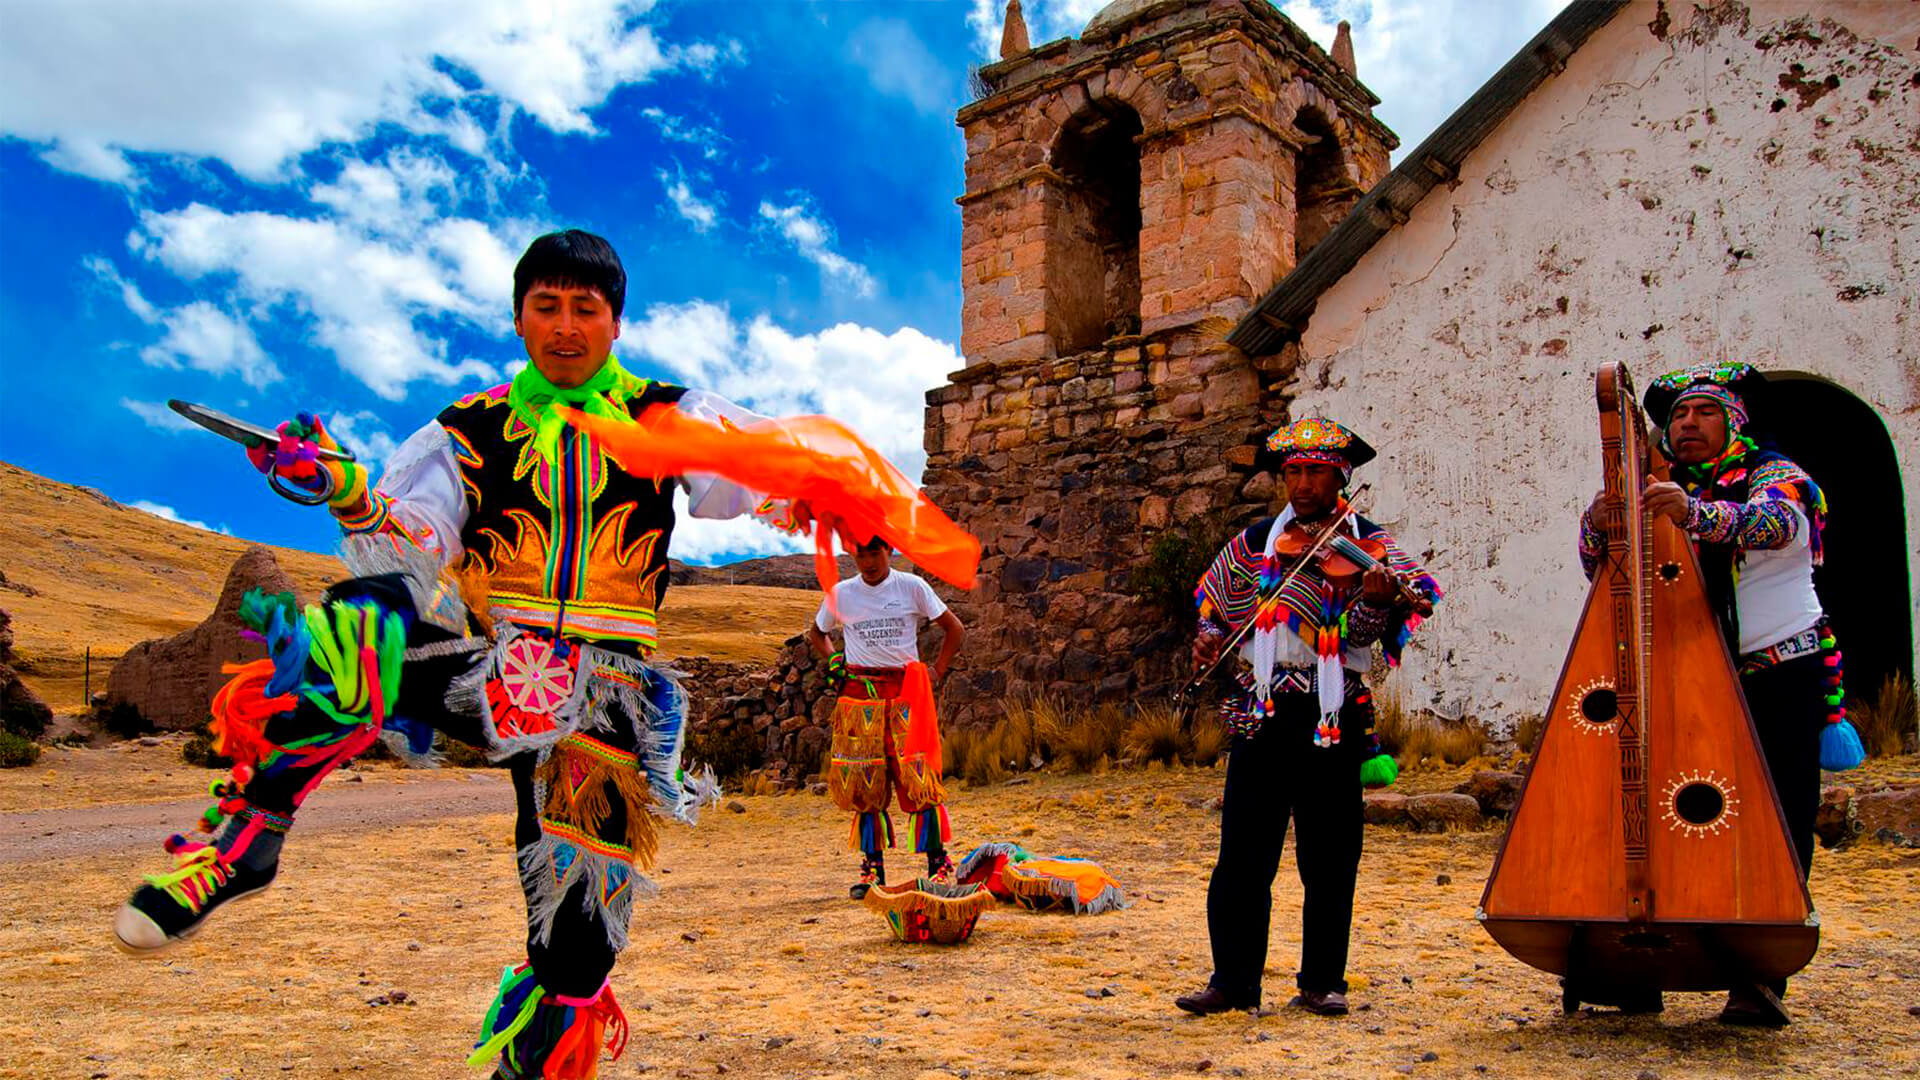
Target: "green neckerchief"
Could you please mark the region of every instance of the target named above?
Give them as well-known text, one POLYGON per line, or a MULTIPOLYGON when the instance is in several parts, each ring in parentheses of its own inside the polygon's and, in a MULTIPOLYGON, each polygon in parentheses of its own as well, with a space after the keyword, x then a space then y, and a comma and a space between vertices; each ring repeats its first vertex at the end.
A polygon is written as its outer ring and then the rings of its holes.
POLYGON ((564 388, 553 385, 531 362, 515 376, 510 385, 508 399, 511 409, 534 431, 535 451, 550 464, 555 461, 565 421, 552 406, 561 404, 591 415, 614 419, 629 419, 626 402, 646 386, 647 380, 629 374, 613 356, 609 356, 599 372, 578 387, 564 388))

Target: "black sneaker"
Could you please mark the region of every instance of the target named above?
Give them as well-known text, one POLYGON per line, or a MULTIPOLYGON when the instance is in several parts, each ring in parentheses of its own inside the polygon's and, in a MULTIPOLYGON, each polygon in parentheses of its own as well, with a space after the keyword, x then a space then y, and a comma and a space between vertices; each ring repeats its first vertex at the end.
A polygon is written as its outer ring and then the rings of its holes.
POLYGON ((211 912, 230 902, 256 895, 271 885, 277 872, 277 861, 262 870, 221 861, 214 847, 193 845, 175 851, 176 869, 166 874, 150 875, 116 914, 113 925, 117 945, 122 951, 136 955, 150 955, 196 933, 211 912))

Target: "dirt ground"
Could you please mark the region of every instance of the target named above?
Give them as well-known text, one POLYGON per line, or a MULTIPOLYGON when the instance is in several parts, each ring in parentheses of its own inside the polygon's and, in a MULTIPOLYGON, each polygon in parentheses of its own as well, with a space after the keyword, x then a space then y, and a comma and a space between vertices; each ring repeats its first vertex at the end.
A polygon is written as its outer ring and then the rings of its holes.
MULTIPOLYGON (((896 944, 878 917, 844 897, 853 868, 843 817, 814 795, 748 797, 664 838, 659 899, 642 904, 613 982, 632 1025, 632 1045, 603 1077, 1169 1077, 1226 1075, 1643 1077, 1882 1076, 1920 1073, 1920 918, 1910 906, 1920 877, 1920 852, 1867 844, 1818 856, 1812 888, 1825 928, 1820 952, 1788 997, 1796 1023, 1773 1034, 1716 1025, 1717 997, 1673 994, 1662 1016, 1561 1015, 1554 980, 1505 956, 1471 916, 1498 842, 1498 831, 1439 836, 1369 829, 1351 963, 1353 1015, 1330 1021, 1291 1010, 1190 1019, 1170 1004, 1207 975, 1204 893, 1219 821, 1203 804, 1220 789, 1219 771, 1178 769, 1037 777, 951 796, 957 846, 1011 838, 1038 852, 1096 857, 1120 879, 1134 905, 1123 912, 1083 918, 989 911, 969 944, 951 948, 896 944)), ((166 745, 132 750, 51 750, 41 765, 0 775, 0 845, 19 845, 24 812, 72 807, 69 855, 4 860, 14 881, 0 926, 0 1078, 477 1077, 463 1063, 502 967, 518 959, 524 914, 513 870, 509 789, 491 774, 476 781, 373 766, 317 792, 272 891, 220 914, 201 935, 157 959, 129 959, 110 948, 109 917, 140 874, 162 868, 158 829, 144 851, 110 828, 175 802, 186 818, 211 774, 174 765, 176 750, 166 745), (478 814, 471 796, 440 804, 425 792, 494 791, 496 809, 478 814), (398 989, 404 1004, 369 1004, 398 989)), ((1267 996, 1284 1005, 1297 955, 1299 889, 1290 854, 1278 880, 1267 996)), ((1412 790, 1446 787, 1458 774, 1417 774, 1412 790)))

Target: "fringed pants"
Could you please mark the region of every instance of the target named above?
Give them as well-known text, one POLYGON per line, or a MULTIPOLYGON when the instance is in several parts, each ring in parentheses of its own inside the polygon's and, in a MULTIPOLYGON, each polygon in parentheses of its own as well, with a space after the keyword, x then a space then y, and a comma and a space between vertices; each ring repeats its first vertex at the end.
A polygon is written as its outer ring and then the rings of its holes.
MULTIPOLYGON (((472 1064, 486 1064, 498 1055, 499 1076, 593 1077, 603 1037, 610 1047, 625 1039, 625 1022, 607 982, 618 950, 626 945, 632 898, 652 887, 638 869, 650 864, 655 844, 650 808, 690 818, 688 799, 678 785, 681 709, 678 687, 633 656, 573 642, 565 650, 530 635, 502 634, 502 645, 520 641, 520 656, 505 663, 483 639, 465 639, 416 617, 406 585, 398 575, 346 580, 327 591, 319 610, 398 613, 405 628, 406 660, 381 733, 410 759, 430 750, 432 730, 507 759, 516 796, 515 839, 529 911, 526 964, 509 969, 472 1064), (557 716, 538 715, 540 688, 578 688, 551 701, 557 716), (563 676, 532 684, 524 677, 529 664, 563 676), (501 669, 518 664, 503 689, 501 669), (545 738, 524 739, 530 728, 545 738)), ((293 707, 268 718, 260 736, 283 752, 265 758, 229 806, 273 822, 287 822, 325 775, 351 756, 291 752, 296 748, 328 745, 353 718, 328 705, 336 681, 317 659, 309 662, 293 707)))
POLYGON ((895 797, 912 822, 912 850, 939 857, 952 833, 944 803, 944 788, 934 764, 902 755, 911 718, 901 695, 902 672, 855 673, 844 686, 831 718, 832 738, 827 779, 829 795, 840 809, 855 814, 849 846, 874 859, 884 847, 894 847, 893 823, 886 810, 895 797))
POLYGON ((1273 883, 1280 862, 1289 817, 1295 825, 1298 872, 1304 890, 1302 960, 1295 980, 1302 990, 1346 992, 1345 970, 1364 821, 1360 766, 1370 750, 1368 706, 1349 700, 1341 712, 1343 740, 1331 748, 1318 748, 1312 743, 1319 710, 1315 694, 1285 693, 1274 696, 1275 711, 1252 736, 1234 738, 1224 786, 1219 857, 1209 883, 1207 909, 1214 969, 1210 984, 1237 1000, 1258 1003, 1268 948, 1273 883))

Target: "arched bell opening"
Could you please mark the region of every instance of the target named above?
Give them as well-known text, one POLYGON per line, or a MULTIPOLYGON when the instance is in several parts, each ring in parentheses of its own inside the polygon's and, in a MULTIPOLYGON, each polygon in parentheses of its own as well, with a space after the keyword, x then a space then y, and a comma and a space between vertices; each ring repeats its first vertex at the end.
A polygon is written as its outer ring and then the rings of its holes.
POLYGON ((1914 648, 1906 521, 1906 493, 1895 447, 1883 421, 1872 407, 1840 385, 1821 377, 1797 372, 1769 373, 1767 415, 1756 418, 1778 449, 1803 467, 1824 490, 1831 510, 1824 535, 1824 565, 1815 570, 1815 587, 1843 654, 1847 697, 1853 701, 1873 703, 1891 674, 1912 680, 1914 648))
POLYGON ((1320 109, 1308 107, 1299 110, 1294 121, 1295 134, 1305 143, 1295 156, 1295 264, 1302 259, 1344 218, 1361 194, 1361 190, 1348 175, 1345 158, 1332 123, 1320 109))
POLYGON ((1111 337, 1138 333, 1141 325, 1140 235, 1142 218, 1139 137, 1143 129, 1139 115, 1131 108, 1111 101, 1097 101, 1066 122, 1050 157, 1059 178, 1050 186, 1047 204, 1046 315, 1049 338, 1054 354, 1063 356, 1096 349, 1111 337))

